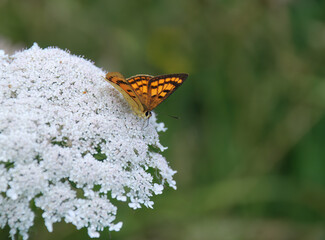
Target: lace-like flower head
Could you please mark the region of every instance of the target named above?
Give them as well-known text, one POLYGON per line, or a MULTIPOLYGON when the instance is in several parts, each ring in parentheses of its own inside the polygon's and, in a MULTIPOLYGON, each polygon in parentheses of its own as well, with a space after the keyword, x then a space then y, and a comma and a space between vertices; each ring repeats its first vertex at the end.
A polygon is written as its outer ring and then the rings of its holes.
POLYGON ((32 48, 9 56, 0 50, 0 228, 9 225, 12 238, 18 232, 24 239, 28 239, 28 232, 34 221, 34 213, 30 208, 31 200, 35 201, 35 205, 43 211, 42 217, 48 230, 52 232, 52 223, 63 221, 74 224, 78 229, 86 227, 90 237, 99 237, 99 232, 106 228, 112 231, 119 231, 123 223, 115 221, 117 209, 111 202, 112 198, 128 203, 129 207, 136 209, 142 206, 152 207, 153 203, 151 199, 153 195, 162 193, 164 186, 176 187, 173 177, 175 173, 168 165, 164 157, 159 153, 165 149, 159 142, 158 132, 165 130, 164 125, 156 122, 155 114, 148 122, 134 115, 121 94, 103 80, 105 73, 87 60, 56 48, 40 49, 35 43, 32 48))

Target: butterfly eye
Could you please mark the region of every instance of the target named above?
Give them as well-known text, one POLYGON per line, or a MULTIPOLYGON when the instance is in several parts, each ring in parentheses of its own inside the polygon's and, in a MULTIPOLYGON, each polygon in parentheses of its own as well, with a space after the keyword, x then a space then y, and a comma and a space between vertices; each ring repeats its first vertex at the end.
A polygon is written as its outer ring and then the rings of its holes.
POLYGON ((152 113, 151 115, 151 112, 147 111, 146 110, 145 115, 147 118, 151 117, 152 113))

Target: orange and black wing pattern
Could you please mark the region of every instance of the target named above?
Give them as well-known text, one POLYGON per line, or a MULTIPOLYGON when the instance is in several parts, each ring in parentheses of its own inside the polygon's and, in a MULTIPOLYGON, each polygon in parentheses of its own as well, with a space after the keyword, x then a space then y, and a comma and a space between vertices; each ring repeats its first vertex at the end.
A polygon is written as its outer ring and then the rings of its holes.
POLYGON ((125 79, 123 75, 117 72, 111 72, 106 74, 106 80, 112 84, 124 97, 129 103, 134 111, 137 115, 145 118, 149 118, 151 116, 150 111, 156 107, 167 98, 185 81, 189 74, 182 73, 178 74, 172 74, 162 75, 154 77, 149 75, 136 75, 127 79, 125 79))
POLYGON ((139 97, 145 108, 146 106, 146 99, 150 96, 148 86, 149 86, 149 82, 153 77, 154 76, 146 75, 136 75, 127 79, 128 82, 133 89, 134 91, 139 97))
POLYGON ((145 110, 145 108, 142 101, 141 96, 138 95, 130 83, 125 79, 123 75, 117 72, 108 72, 106 76, 106 80, 112 84, 124 97, 131 106, 132 108, 136 113, 136 114, 141 115, 145 110))
POLYGON ((183 73, 179 73, 181 74, 170 74, 157 76, 150 79, 148 83, 148 96, 145 100, 145 104, 147 108, 148 111, 150 111, 157 107, 158 105, 166 99, 187 79, 188 75, 189 74, 183 73))

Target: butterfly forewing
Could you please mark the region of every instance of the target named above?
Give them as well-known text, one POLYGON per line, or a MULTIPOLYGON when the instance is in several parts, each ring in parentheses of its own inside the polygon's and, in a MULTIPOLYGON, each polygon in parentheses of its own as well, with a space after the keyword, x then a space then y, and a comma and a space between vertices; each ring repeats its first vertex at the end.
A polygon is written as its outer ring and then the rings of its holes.
POLYGON ((182 73, 180 74, 171 74, 158 76, 151 79, 150 78, 148 89, 149 87, 149 95, 147 99, 146 100, 146 105, 148 110, 150 111, 156 107, 163 101, 167 98, 185 81, 188 76, 188 74, 182 73))
POLYGON ((144 110, 145 111, 143 103, 141 102, 141 98, 137 94, 133 88, 130 84, 124 77, 123 75, 117 72, 110 72, 112 73, 107 73, 106 78, 107 82, 108 81, 121 93, 131 106, 134 111, 138 114, 142 114, 144 110))
POLYGON ((148 84, 151 78, 152 80, 153 76, 147 75, 137 75, 127 79, 128 83, 132 86, 133 89, 137 94, 140 98, 143 104, 145 104, 146 100, 150 94, 148 94, 149 89, 148 88, 148 84))

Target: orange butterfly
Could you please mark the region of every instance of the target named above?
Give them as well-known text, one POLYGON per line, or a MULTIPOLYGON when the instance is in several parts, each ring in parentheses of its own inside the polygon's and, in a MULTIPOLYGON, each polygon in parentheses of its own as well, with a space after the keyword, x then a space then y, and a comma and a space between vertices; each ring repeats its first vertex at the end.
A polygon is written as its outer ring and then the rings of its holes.
POLYGON ((131 77, 127 79, 120 73, 116 72, 109 72, 106 76, 106 80, 112 84, 125 98, 131 106, 135 113, 137 115, 144 118, 150 118, 152 110, 158 106, 158 105, 172 94, 187 78, 188 74, 184 73, 176 74, 170 74, 157 76, 143 75, 136 75, 131 77))

